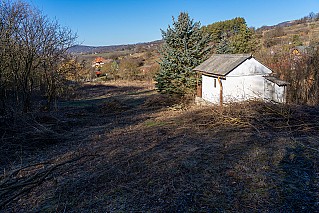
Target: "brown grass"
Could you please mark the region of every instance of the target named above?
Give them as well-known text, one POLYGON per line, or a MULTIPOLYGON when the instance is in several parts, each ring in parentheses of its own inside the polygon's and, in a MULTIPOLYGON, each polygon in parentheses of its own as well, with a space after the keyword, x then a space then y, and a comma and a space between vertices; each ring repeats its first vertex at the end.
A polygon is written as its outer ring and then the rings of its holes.
POLYGON ((191 106, 177 107, 176 101, 143 87, 138 89, 134 86, 128 91, 123 91, 119 85, 114 88, 104 87, 104 94, 76 105, 65 103, 57 115, 45 115, 50 122, 39 123, 47 129, 59 134, 62 138, 50 145, 44 146, 42 150, 21 152, 22 163, 17 161, 1 166, 5 170, 0 178, 0 204, 3 211, 14 212, 37 211, 62 212, 208 212, 315 212, 318 208, 318 165, 319 160, 318 137, 318 108, 314 107, 288 106, 256 102, 232 104, 223 108, 191 106), (108 91, 113 91, 109 97, 108 91))

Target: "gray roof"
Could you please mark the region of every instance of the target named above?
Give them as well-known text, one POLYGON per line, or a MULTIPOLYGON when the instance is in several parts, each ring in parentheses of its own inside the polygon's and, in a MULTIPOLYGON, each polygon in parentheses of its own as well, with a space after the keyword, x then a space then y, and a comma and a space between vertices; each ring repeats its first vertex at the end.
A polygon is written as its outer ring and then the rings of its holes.
POLYGON ((252 55, 248 54, 215 54, 201 64, 194 68, 195 71, 198 71, 210 74, 221 76, 225 76, 241 64, 248 59, 252 57, 252 55))
POLYGON ((264 76, 264 78, 278 85, 279 86, 285 86, 289 85, 289 83, 285 81, 279 79, 273 76, 264 76))

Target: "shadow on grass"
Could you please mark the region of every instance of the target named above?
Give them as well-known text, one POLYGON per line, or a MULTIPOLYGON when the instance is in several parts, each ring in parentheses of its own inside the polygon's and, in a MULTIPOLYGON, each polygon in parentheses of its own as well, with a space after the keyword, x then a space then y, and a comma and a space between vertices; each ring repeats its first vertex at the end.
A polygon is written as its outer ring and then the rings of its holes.
POLYGON ((131 92, 135 92, 140 90, 144 90, 145 88, 137 86, 120 86, 100 84, 93 85, 91 84, 88 84, 84 85, 78 89, 77 89, 75 97, 78 99, 89 98, 94 98, 102 96, 115 94, 131 92))
MULTIPOLYGON (((38 192, 39 196, 33 195, 37 203, 36 207, 31 199, 24 197, 25 205, 34 210, 61 211, 66 210, 88 212, 92 210, 106 212, 146 211, 157 212, 247 212, 304 211, 313 210, 318 199, 310 194, 316 192, 315 182, 318 160, 315 156, 291 142, 291 130, 298 130, 298 136, 308 136, 316 132, 316 116, 304 121, 307 128, 296 125, 303 116, 298 116, 303 111, 299 110, 287 116, 280 107, 261 104, 245 106, 235 106, 222 112, 209 108, 194 108, 184 111, 164 111, 156 117, 151 116, 153 112, 158 112, 166 106, 162 97, 155 94, 145 97, 131 95, 126 101, 137 101, 140 103, 117 113, 92 113, 100 117, 89 123, 83 123, 84 127, 95 127, 100 124, 99 130, 90 131, 77 127, 82 136, 100 134, 101 138, 91 138, 87 150, 97 156, 87 161, 83 160, 71 166, 59 169, 38 192), (293 125, 287 126, 287 120, 293 125)), ((90 122, 90 114, 85 107, 80 107, 84 114, 84 121, 90 122)))
POLYGON ((129 129, 122 129, 118 132, 107 134, 105 139, 99 140, 100 146, 97 151, 103 156, 95 159, 94 168, 88 166, 91 175, 77 173, 73 176, 82 177, 73 182, 65 182, 57 190, 55 196, 71 209, 80 209, 87 212, 91 208, 100 211, 124 211, 185 212, 251 212, 311 210, 315 209, 314 197, 310 194, 317 190, 312 181, 307 187, 304 177, 308 176, 314 179, 314 165, 317 160, 308 158, 300 152, 294 162, 286 159, 295 149, 291 142, 290 136, 286 137, 287 132, 278 133, 276 127, 285 126, 287 122, 285 117, 281 117, 277 113, 280 108, 275 108, 268 111, 262 111, 267 115, 267 119, 262 121, 265 116, 254 112, 261 109, 254 104, 249 112, 239 107, 235 107, 236 111, 226 111, 222 114, 207 108, 172 113, 159 120, 149 119, 141 125, 134 126, 129 129), (300 176, 301 164, 297 165, 300 160, 306 167, 304 176, 300 176), (72 200, 72 204, 68 204, 70 194, 83 194, 72 200), (246 123, 248 122, 258 128, 259 132, 246 123), (290 178, 295 185, 286 185, 290 178), (305 197, 297 201, 298 196, 305 197), (301 190, 304 194, 297 195, 301 190), (294 177, 295 172, 300 175, 294 177), (277 196, 272 190, 278 192, 277 196), (90 197, 93 193, 95 198, 90 197))
POLYGON ((19 118, 13 123, 9 122, 5 123, 0 127, 1 140, 0 159, 0 168, 1 170, 10 168, 18 163, 22 165, 28 163, 29 156, 36 156, 41 159, 45 159, 50 157, 54 157, 49 150, 53 148, 56 154, 61 153, 56 147, 60 145, 64 147, 63 152, 67 151, 67 146, 77 146, 85 140, 90 140, 93 135, 97 135, 104 134, 118 128, 124 128, 127 126, 134 125, 149 118, 149 115, 167 107, 175 102, 167 97, 156 93, 155 91, 143 87, 129 86, 86 85, 79 89, 83 99, 79 100, 61 101, 59 105, 59 111, 51 112, 40 112, 29 114, 19 118), (154 99, 158 99, 158 103, 154 103, 154 99))
POLYGON ((314 212, 318 210, 317 197, 318 188, 315 183, 316 172, 314 166, 315 162, 305 155, 305 149, 300 146, 298 146, 294 148, 286 148, 286 153, 279 165, 280 178, 281 182, 277 190, 278 196, 277 198, 280 202, 278 206, 281 206, 281 211, 294 212, 314 212))

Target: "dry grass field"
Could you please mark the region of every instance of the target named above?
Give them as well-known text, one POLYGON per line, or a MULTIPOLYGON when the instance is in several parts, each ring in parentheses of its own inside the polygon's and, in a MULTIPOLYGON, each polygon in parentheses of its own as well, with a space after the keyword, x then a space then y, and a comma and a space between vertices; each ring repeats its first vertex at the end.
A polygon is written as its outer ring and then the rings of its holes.
POLYGON ((217 106, 201 107, 185 102, 180 102, 174 98, 158 94, 151 85, 140 82, 124 82, 120 83, 87 84, 77 90, 72 100, 61 101, 58 111, 33 114, 8 122, 1 123, 0 176, 0 208, 2 212, 316 212, 319 208, 319 167, 319 147, 318 142, 319 118, 319 108, 255 102, 228 105, 221 109, 217 106))

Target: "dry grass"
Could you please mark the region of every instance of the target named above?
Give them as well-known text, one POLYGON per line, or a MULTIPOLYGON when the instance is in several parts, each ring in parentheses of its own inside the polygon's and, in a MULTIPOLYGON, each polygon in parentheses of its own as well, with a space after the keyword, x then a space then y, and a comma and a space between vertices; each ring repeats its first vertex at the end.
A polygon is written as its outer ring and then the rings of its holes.
MULTIPOLYGON (((148 91, 146 87, 138 89, 134 86, 128 91, 123 91, 119 85, 114 87, 109 98, 107 88, 103 95, 83 105, 66 104, 56 117, 59 121, 55 126, 50 122, 41 124, 54 132, 63 132, 63 140, 44 147, 42 151, 26 152, 23 158, 30 158, 24 163, 1 166, 7 169, 0 178, 0 204, 3 211, 14 212, 36 211, 63 212, 226 212, 316 212, 318 208, 318 165, 319 160, 318 139, 318 107, 287 106, 253 102, 225 106, 222 111, 218 108, 193 106, 177 107, 176 100, 148 91)), ((46 115, 48 121, 52 115, 46 115)))

